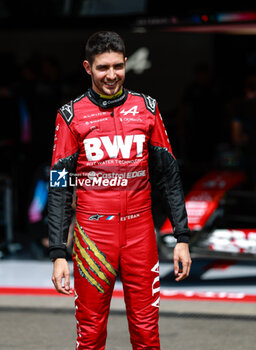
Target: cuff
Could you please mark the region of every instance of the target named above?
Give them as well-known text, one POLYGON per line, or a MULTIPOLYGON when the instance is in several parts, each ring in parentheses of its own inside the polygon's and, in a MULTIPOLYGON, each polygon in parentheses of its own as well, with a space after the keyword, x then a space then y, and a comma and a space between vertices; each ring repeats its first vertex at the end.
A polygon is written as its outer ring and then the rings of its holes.
POLYGON ((52 248, 49 252, 49 254, 50 260, 54 262, 57 258, 66 258, 67 256, 67 254, 66 249, 56 248, 52 248))
POLYGON ((177 239, 177 243, 189 243, 190 237, 190 235, 186 234, 181 234, 176 237, 177 239))

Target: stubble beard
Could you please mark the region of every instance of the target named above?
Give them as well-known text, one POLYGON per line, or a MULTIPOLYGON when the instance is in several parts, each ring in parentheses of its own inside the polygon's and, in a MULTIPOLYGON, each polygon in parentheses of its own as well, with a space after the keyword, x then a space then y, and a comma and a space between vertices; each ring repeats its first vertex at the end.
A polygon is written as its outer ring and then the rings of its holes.
MULTIPOLYGON (((108 89, 105 90, 103 84, 104 84, 103 82, 101 86, 101 84, 96 82, 94 78, 94 74, 92 73, 91 72, 92 84, 92 85, 96 87, 97 88, 96 92, 100 94, 110 96, 114 95, 118 92, 119 92, 122 87, 124 81, 118 80, 117 86, 114 91, 110 93, 108 89)), ((95 88, 94 89, 95 91, 95 88)))

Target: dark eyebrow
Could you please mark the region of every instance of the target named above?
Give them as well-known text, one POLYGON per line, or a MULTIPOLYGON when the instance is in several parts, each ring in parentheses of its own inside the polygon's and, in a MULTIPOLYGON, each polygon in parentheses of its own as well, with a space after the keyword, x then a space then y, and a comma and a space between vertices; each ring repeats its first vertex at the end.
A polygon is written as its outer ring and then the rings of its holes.
MULTIPOLYGON (((108 68, 108 65, 102 65, 100 64, 96 66, 96 69, 103 69, 108 68)), ((120 67, 124 66, 124 63, 122 62, 115 64, 114 67, 120 67)))
POLYGON ((122 62, 119 63, 114 66, 116 67, 120 67, 124 66, 124 63, 122 62))
POLYGON ((96 68, 99 69, 106 68, 109 66, 107 65, 97 65, 96 68))

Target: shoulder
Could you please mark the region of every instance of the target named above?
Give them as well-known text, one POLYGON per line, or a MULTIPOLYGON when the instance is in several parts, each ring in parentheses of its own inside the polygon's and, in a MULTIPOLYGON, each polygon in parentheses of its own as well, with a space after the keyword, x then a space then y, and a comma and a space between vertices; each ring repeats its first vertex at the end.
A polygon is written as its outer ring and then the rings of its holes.
POLYGON ((155 115, 156 111, 157 103, 156 99, 155 99, 148 95, 141 93, 136 92, 129 90, 127 90, 129 95, 136 97, 141 98, 144 102, 146 109, 151 112, 151 113, 155 115))
POLYGON ((60 107, 58 111, 64 119, 68 125, 70 124, 74 117, 74 105, 82 100, 87 97, 87 93, 85 93, 72 100, 60 107))

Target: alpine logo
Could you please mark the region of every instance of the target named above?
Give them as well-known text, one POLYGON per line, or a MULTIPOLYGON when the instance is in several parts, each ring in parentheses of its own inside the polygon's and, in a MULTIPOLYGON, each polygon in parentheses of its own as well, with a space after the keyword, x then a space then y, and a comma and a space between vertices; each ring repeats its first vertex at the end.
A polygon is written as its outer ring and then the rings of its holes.
POLYGON ((146 47, 141 47, 132 54, 128 59, 126 65, 126 73, 129 71, 133 70, 135 74, 140 74, 144 73, 144 71, 150 68, 152 64, 151 65, 151 61, 149 59, 150 50, 146 47))
POLYGON ((91 138, 83 140, 85 151, 88 161, 97 161, 101 160, 104 156, 104 151, 102 148, 103 145, 110 159, 111 158, 117 158, 120 151, 123 159, 129 159, 130 157, 131 149, 133 144, 136 144, 136 157, 142 157, 143 149, 143 144, 145 141, 145 134, 140 134, 136 135, 128 135, 123 138, 121 135, 114 135, 112 142, 109 136, 91 138))
POLYGON ((89 217, 90 222, 91 221, 93 221, 94 220, 99 221, 100 218, 106 216, 104 215, 96 214, 89 217))
POLYGON ((139 114, 138 109, 137 111, 138 106, 136 106, 138 105, 134 106, 128 110, 126 111, 123 109, 120 113, 124 114, 126 116, 128 114, 132 114, 134 116, 137 114, 139 114))

